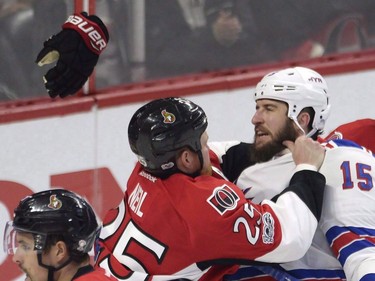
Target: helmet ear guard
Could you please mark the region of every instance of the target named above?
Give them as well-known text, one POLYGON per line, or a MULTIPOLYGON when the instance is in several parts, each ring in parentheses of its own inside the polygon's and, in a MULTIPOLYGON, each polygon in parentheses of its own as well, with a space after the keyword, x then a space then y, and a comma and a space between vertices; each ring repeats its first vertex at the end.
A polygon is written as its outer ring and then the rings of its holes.
POLYGON ((288 104, 288 117, 297 123, 297 117, 304 108, 311 107, 313 108, 315 115, 312 124, 312 130, 309 135, 313 134, 324 129, 325 123, 330 113, 331 106, 329 102, 328 88, 325 79, 318 73, 311 69, 303 67, 295 67, 281 70, 276 72, 272 72, 264 76, 262 80, 257 84, 254 96, 254 100, 263 99, 270 99, 282 101, 288 104))
POLYGON ((316 128, 319 130, 323 130, 326 122, 330 114, 331 105, 329 104, 328 104, 326 109, 322 110, 319 115, 318 113, 315 114, 319 116, 319 120, 316 121, 316 128))

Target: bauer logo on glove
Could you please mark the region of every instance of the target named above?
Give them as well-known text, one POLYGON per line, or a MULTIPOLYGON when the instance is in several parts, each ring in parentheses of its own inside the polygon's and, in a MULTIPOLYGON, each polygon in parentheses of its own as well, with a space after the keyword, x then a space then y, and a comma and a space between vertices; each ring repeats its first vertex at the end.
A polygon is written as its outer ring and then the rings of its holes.
POLYGON ((49 95, 53 98, 59 96, 62 98, 74 94, 81 89, 93 71, 97 63, 100 54, 105 48, 109 39, 109 35, 106 27, 99 17, 82 12, 81 14, 77 14, 71 15, 63 25, 61 31, 44 42, 44 47, 37 56, 36 62, 41 66, 57 61, 56 65, 45 74, 44 79, 45 86, 49 95))

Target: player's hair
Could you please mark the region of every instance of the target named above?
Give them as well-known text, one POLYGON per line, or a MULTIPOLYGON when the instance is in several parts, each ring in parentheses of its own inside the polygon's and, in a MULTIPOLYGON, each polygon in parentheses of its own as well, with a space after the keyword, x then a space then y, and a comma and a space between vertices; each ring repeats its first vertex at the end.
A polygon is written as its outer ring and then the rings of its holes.
POLYGON ((136 111, 129 124, 128 131, 128 136, 131 149, 138 157, 139 161, 145 170, 156 176, 164 178, 178 171, 176 160, 182 149, 187 148, 199 154, 202 166, 201 144, 200 139, 208 124, 206 115, 202 108, 187 99, 171 97, 155 100, 148 103, 136 111))

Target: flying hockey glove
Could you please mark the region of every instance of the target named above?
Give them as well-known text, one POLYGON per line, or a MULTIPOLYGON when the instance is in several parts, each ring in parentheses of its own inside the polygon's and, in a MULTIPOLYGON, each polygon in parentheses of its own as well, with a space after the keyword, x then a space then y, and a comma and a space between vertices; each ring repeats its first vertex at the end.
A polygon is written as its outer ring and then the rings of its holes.
POLYGON ((85 11, 80 14, 75 14, 70 16, 62 26, 62 31, 52 36, 44 42, 44 47, 37 56, 36 63, 41 66, 57 61, 56 65, 47 72, 43 78, 45 87, 50 97, 54 98, 58 96, 62 98, 74 94, 81 89, 89 77, 92 73, 100 55, 107 45, 109 38, 108 30, 100 18, 94 15, 88 16, 85 11))

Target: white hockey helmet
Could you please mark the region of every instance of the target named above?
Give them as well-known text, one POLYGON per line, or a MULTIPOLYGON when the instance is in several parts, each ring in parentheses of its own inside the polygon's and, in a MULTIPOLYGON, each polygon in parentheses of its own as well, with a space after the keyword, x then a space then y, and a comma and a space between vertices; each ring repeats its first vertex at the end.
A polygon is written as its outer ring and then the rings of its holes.
POLYGON ((310 136, 316 132, 323 129, 330 112, 329 97, 327 91, 327 85, 325 79, 318 73, 311 69, 303 67, 295 67, 293 68, 289 68, 267 74, 263 78, 257 85, 254 95, 255 102, 259 99, 272 99, 282 101, 288 104, 288 117, 292 119, 300 127, 297 121, 297 117, 301 110, 307 107, 313 107, 315 114, 312 124, 313 130, 309 134, 310 136))

